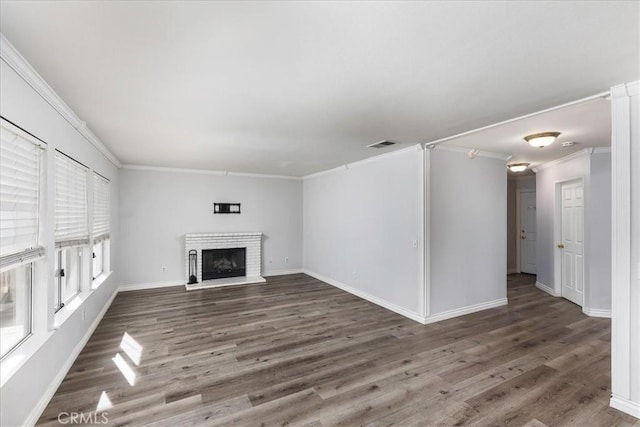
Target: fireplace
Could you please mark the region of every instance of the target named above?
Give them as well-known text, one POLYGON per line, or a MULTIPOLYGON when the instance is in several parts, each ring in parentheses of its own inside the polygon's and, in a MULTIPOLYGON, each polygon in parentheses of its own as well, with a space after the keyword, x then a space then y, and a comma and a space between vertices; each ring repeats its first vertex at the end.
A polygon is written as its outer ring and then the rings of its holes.
POLYGON ((246 248, 242 248, 206 249, 202 249, 202 280, 207 280, 234 277, 246 276, 246 248))
POLYGON ((205 233, 190 233, 185 235, 184 268, 184 281, 187 290, 194 290, 224 286, 264 283, 267 281, 261 276, 262 256, 262 232, 207 232, 205 233), (241 255, 231 255, 228 251, 243 251, 241 255), (223 261, 213 264, 215 258, 222 258, 223 261), (195 274, 195 282, 190 276, 195 274))

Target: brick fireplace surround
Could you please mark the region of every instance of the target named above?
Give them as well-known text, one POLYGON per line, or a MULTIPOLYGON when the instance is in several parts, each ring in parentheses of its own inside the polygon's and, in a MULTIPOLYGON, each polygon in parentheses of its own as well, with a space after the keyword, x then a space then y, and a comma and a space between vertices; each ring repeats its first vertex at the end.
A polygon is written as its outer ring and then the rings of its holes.
POLYGON ((191 233, 185 235, 185 251, 184 255, 185 263, 185 284, 188 283, 189 269, 189 259, 188 255, 190 250, 197 250, 197 261, 196 272, 198 283, 190 285, 186 285, 187 290, 191 290, 215 287, 255 283, 261 283, 266 281, 261 275, 261 250, 262 232, 229 232, 227 233, 191 233), (202 281, 202 250, 211 249, 244 248, 246 248, 246 276, 202 281))

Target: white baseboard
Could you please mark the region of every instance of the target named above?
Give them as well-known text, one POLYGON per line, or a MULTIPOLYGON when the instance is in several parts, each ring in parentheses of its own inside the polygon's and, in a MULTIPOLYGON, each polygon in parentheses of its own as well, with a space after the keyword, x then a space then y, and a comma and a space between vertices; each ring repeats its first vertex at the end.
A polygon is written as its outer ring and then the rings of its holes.
MULTIPOLYGON (((177 286, 182 286, 186 284, 186 282, 182 280, 173 280, 171 281, 142 283, 123 285, 120 286, 119 291, 122 292, 137 290, 151 289, 158 288, 177 286)), ((294 274, 302 273, 304 271, 301 269, 291 269, 289 270, 276 270, 271 272, 265 273, 261 276, 266 277, 281 275, 294 274)))
POLYGON ((450 310, 440 313, 439 313, 426 317, 424 324, 433 323, 469 314, 506 305, 508 304, 507 297, 495 300, 486 302, 467 306, 450 310))
POLYGON ((265 272, 261 275, 264 277, 278 276, 281 275, 296 274, 303 273, 303 269, 297 268, 299 269, 278 270, 276 270, 268 272, 265 272))
POLYGON ((596 309, 592 309, 587 307, 583 307, 582 312, 583 310, 583 313, 591 317, 606 318, 611 318, 611 310, 596 309))
POLYGON ((610 406, 621 411, 640 419, 640 403, 636 402, 614 395, 610 400, 610 406))
POLYGON ((44 411, 51 400, 78 356, 85 346, 106 313, 120 290, 115 289, 112 295, 96 317, 82 338, 77 344, 63 366, 48 387, 36 406, 32 411, 29 417, 25 422, 25 426, 34 426, 44 411))
POLYGON ((119 292, 124 292, 128 291, 149 289, 158 288, 177 286, 184 286, 185 282, 182 280, 173 281, 157 282, 141 283, 137 284, 121 285, 119 288, 119 292))
POLYGON ((330 278, 314 272, 304 269, 304 273, 328 284, 361 298, 387 309, 420 323, 424 324, 425 320, 424 316, 375 296, 363 291, 330 278))
POLYGON ((539 289, 555 297, 560 297, 561 295, 555 292, 555 290, 548 286, 538 281, 537 280, 535 286, 539 289))

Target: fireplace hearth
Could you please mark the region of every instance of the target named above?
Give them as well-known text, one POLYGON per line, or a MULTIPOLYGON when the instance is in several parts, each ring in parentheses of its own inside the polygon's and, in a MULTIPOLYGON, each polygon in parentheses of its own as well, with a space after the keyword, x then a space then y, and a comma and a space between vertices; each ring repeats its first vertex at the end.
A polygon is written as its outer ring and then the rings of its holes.
POLYGON ((246 275, 246 248, 241 248, 207 249, 202 250, 202 280, 208 280, 235 277, 241 277, 246 275))

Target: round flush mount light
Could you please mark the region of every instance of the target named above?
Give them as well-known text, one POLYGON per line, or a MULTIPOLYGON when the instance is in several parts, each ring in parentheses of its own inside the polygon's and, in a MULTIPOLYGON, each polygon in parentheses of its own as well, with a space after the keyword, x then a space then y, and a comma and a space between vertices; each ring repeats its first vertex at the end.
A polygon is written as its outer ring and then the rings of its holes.
POLYGON ((525 171, 528 167, 530 163, 516 163, 508 165, 509 170, 512 172, 521 172, 525 171))
POLYGON ((541 133, 533 134, 525 136, 524 138, 530 145, 534 147, 541 148, 545 147, 553 143, 560 134, 560 132, 543 132, 541 133))

